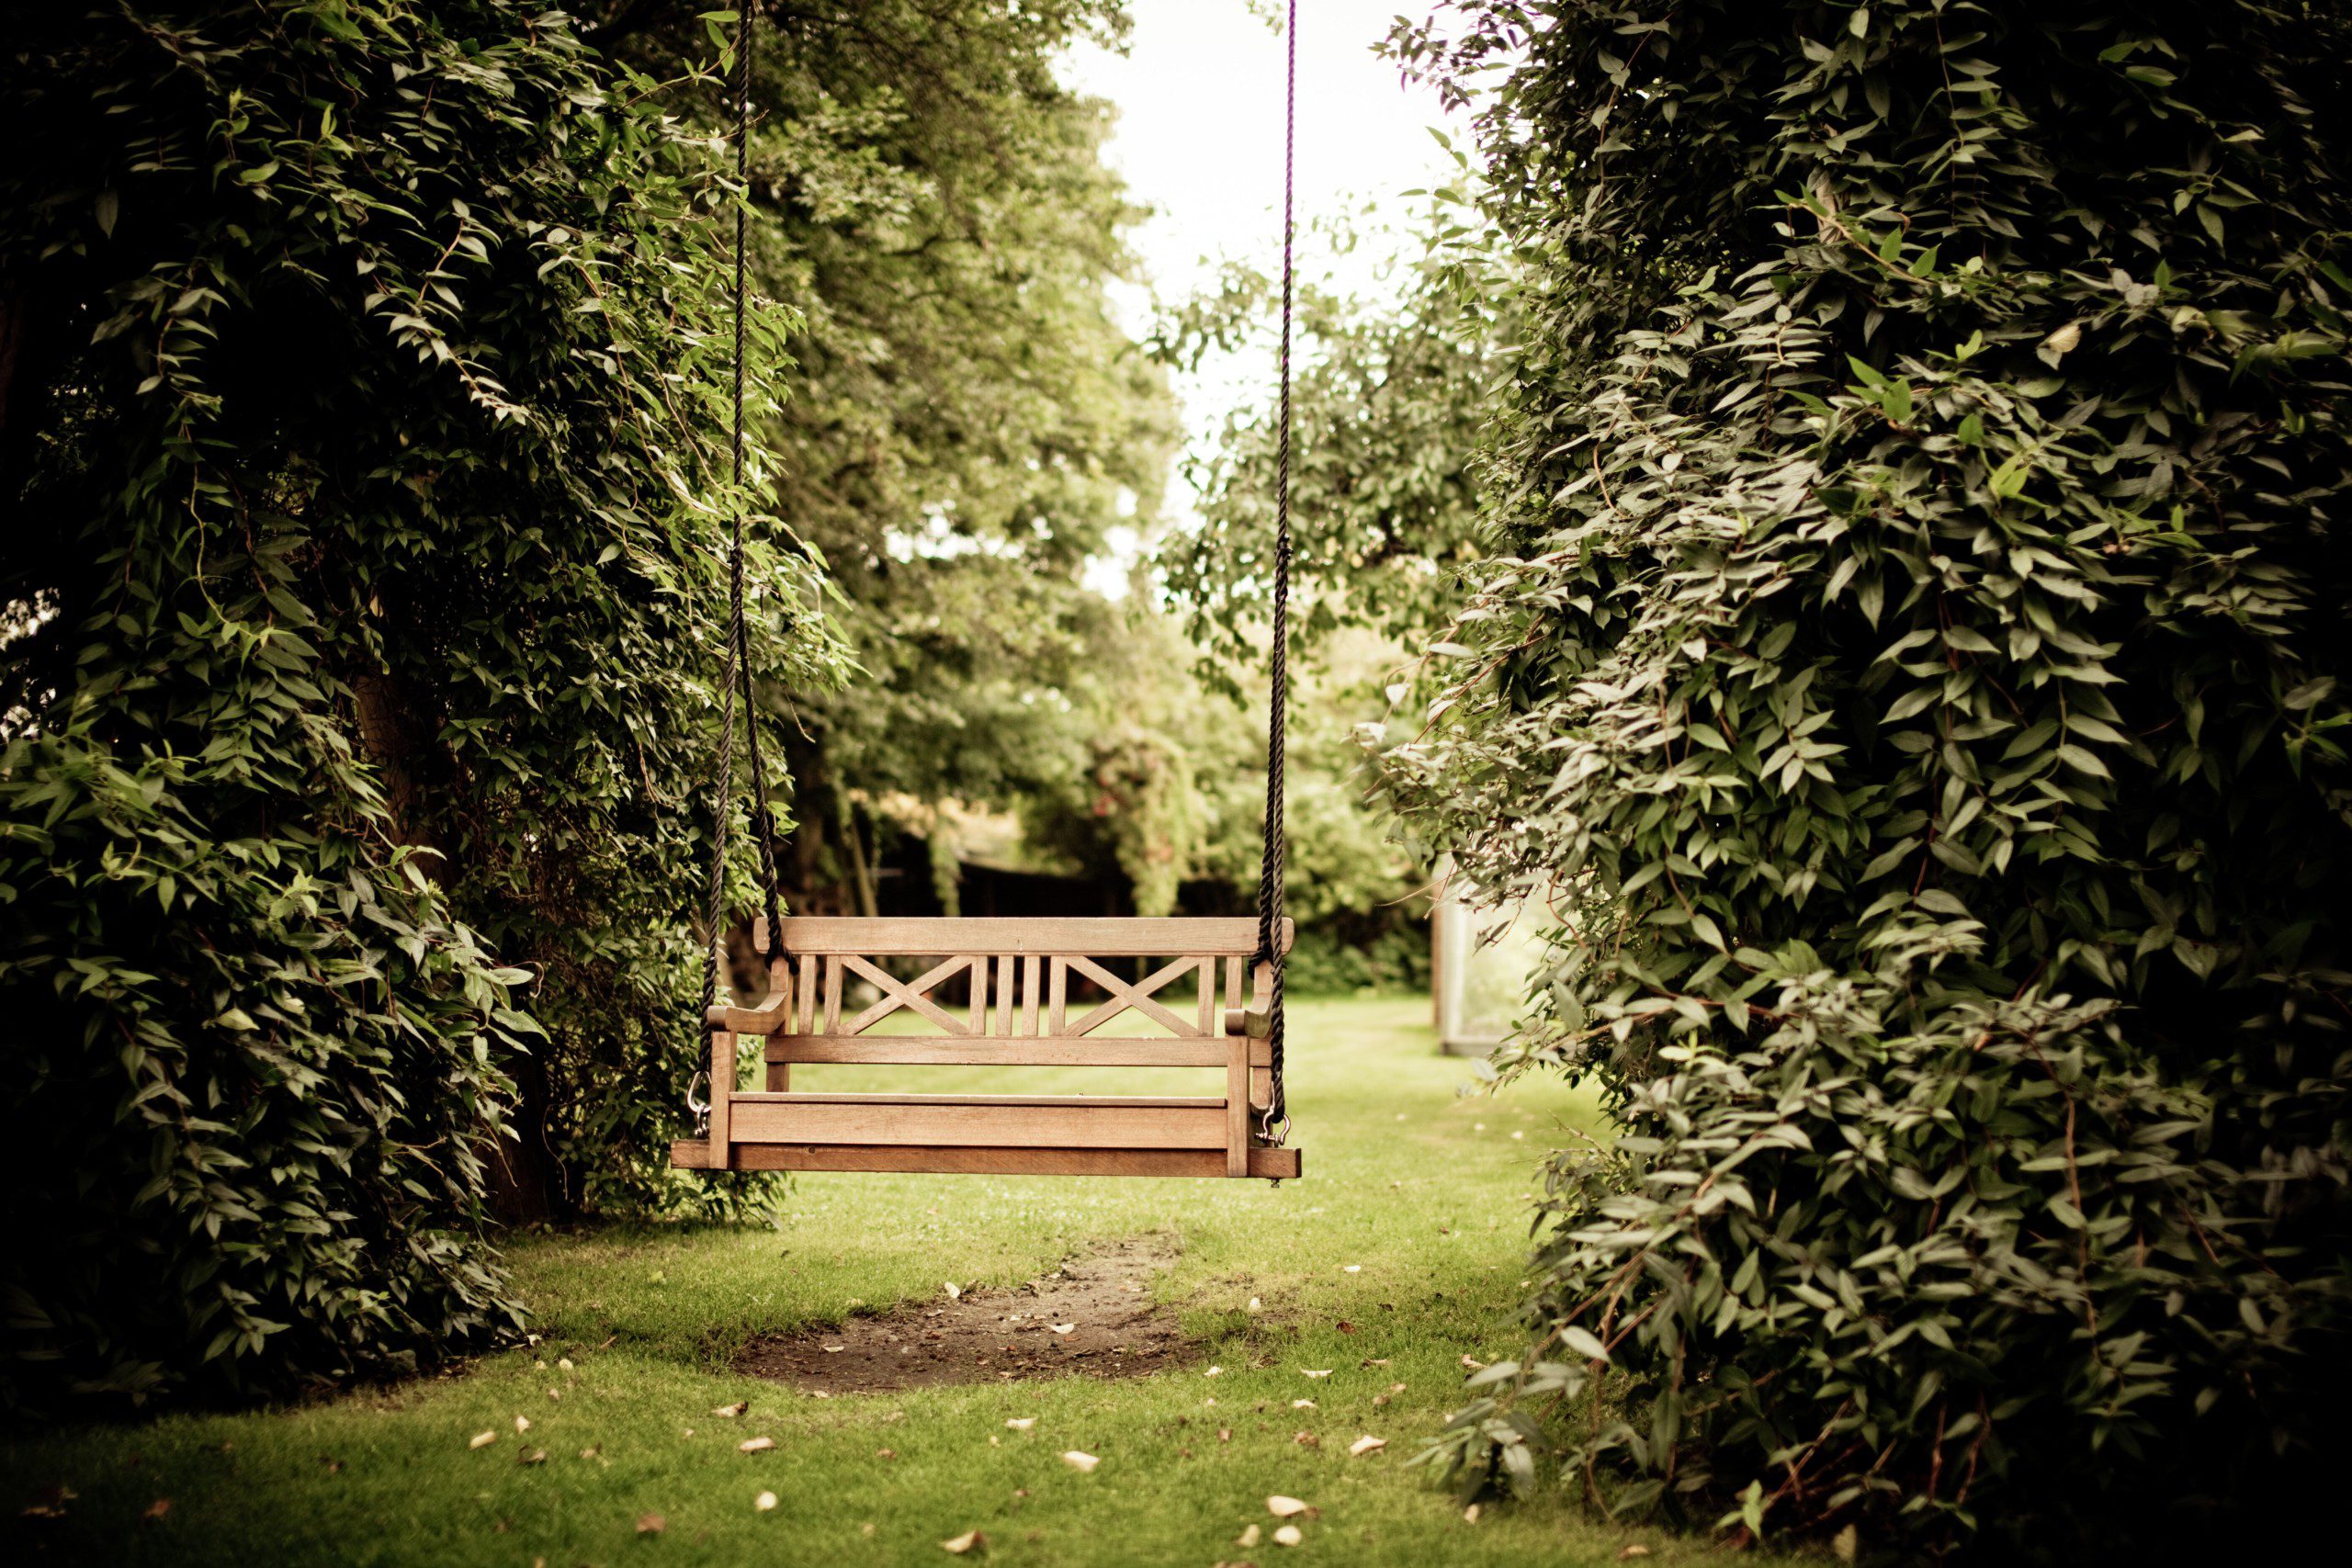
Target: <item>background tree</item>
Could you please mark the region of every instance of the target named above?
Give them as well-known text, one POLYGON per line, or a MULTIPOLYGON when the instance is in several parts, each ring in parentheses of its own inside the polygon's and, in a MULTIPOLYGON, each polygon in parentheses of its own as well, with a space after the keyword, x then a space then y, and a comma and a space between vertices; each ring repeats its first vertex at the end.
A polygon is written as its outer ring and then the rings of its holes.
MULTIPOLYGON (((1447 624, 1461 597, 1461 571, 1483 556, 1477 462, 1494 387, 1513 331, 1505 259, 1475 201, 1470 160, 1456 151, 1459 177, 1412 215, 1406 241, 1363 294, 1311 278, 1298 288, 1295 353, 1293 694, 1290 757, 1291 912, 1301 924, 1290 985, 1300 991, 1428 983, 1430 854, 1373 798, 1357 732, 1381 720, 1416 648, 1447 624)), ((1199 525, 1169 528, 1153 558, 1162 590, 1194 643, 1196 678, 1248 711, 1262 704, 1277 480, 1276 410, 1269 397, 1237 407, 1185 469, 1199 500, 1199 525)), ((1187 369, 1225 355, 1273 358, 1279 297, 1276 283, 1245 264, 1228 264, 1210 287, 1166 310, 1149 346, 1161 361, 1187 369)), ((1257 879, 1264 745, 1251 725, 1240 723, 1216 783, 1206 863, 1224 885, 1251 894, 1257 879)), ((1397 240, 1358 213, 1321 225, 1322 244, 1334 255, 1397 240)))
MULTIPOLYGON (((859 676, 838 694, 772 682, 797 814, 790 876, 805 908, 872 912, 882 853, 898 827, 880 801, 950 799, 1000 810, 1047 799, 1080 806, 1089 857, 1147 828, 1116 812, 1097 819, 1079 775, 1092 736, 1119 730, 1142 685, 1167 679, 1129 651, 1135 609, 1106 598, 1086 572, 1153 527, 1174 437, 1173 408, 1159 370, 1116 325, 1105 290, 1132 268, 1122 231, 1142 215, 1100 157, 1111 111, 1059 84, 1057 62, 1080 40, 1117 45, 1125 19, 1117 0, 1064 0, 1013 8, 980 0, 887 0, 868 6, 766 6, 759 51, 752 180, 760 287, 802 314, 792 396, 773 413, 775 508, 827 563, 859 676)), ((598 39, 658 75, 700 49, 699 5, 650 0, 611 6, 598 39)))
MULTIPOLYGON (((1294 412, 1294 657, 1313 665, 1341 630, 1369 631, 1399 646, 1419 645, 1447 624, 1458 601, 1461 569, 1482 556, 1478 458, 1498 374, 1515 332, 1514 297, 1498 235, 1476 208, 1477 178, 1466 155, 1450 146, 1460 174, 1408 217, 1401 238, 1358 213, 1318 225, 1326 249, 1340 256, 1374 243, 1397 247, 1364 294, 1310 277, 1296 288, 1294 412)), ((1187 462, 1187 477, 1201 499, 1202 526, 1170 535, 1156 558, 1169 592, 1208 657, 1204 675, 1230 687, 1238 672, 1261 662, 1273 547, 1278 425, 1270 398, 1235 408, 1207 446, 1187 462)), ((1194 369, 1213 355, 1274 354, 1279 284, 1246 264, 1228 263, 1214 284, 1167 310, 1151 344, 1156 356, 1194 369)), ((1362 641, 1340 644, 1361 656, 1362 641)))
MULTIPOLYGON (((492 1160, 513 1213, 557 1211, 608 1189, 644 1191, 690 1067, 695 944, 685 932, 707 825, 687 796, 704 786, 723 609, 725 322, 697 226, 728 197, 708 144, 682 139, 644 91, 619 94, 560 13, 503 0, 378 0, 350 4, 157 2, 20 17, 0 62, 0 443, 6 748, 0 755, 0 994, 17 1030, 0 1100, 39 1197, 14 1204, 5 1269, 11 1389, 263 1388, 413 1360, 509 1327, 516 1316, 480 1232, 492 1160), (520 1135, 492 1149, 512 1074, 522 1080, 520 1135)), ((806 569, 762 538, 754 569, 769 667, 819 684, 831 660, 806 569)), ((780 311, 759 317, 759 357, 773 362, 780 311)))
POLYGON ((2335 891, 2352 870, 2342 686, 2352 580, 2335 513, 2346 492, 2346 10, 2335 6, 2084 6, 1477 1, 1398 38, 1400 58, 1475 99, 1498 217, 1524 264, 1526 331, 1498 446, 1497 547, 1437 662, 1430 732, 1388 752, 1396 793, 1487 887, 1560 890, 1557 962, 1510 1065, 1593 1077, 1625 1124, 1613 1149, 1555 1159, 1530 1356, 1488 1369, 1442 1451, 1473 1480, 1533 1484, 1537 1445, 1556 1435, 1566 1481, 1621 1508, 1668 1503, 1739 1532, 1849 1527, 1909 1551, 1984 1532, 2052 1555, 2224 1521, 2237 1544, 2325 1501, 2312 1482, 2343 1404, 2351 1217, 2346 939, 2335 891))

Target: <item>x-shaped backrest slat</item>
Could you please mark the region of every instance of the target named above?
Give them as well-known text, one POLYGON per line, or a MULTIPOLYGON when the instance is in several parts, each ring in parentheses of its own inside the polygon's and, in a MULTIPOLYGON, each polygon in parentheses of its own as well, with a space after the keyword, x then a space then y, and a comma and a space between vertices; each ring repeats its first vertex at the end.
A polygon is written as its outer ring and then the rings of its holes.
POLYGON ((1151 994, 1209 961, 1197 956, 1179 958, 1162 966, 1138 984, 1131 986, 1089 958, 1073 955, 1066 959, 1070 969, 1082 974, 1111 993, 1111 999, 1096 1007, 1069 1028, 1070 1035, 1082 1036, 1121 1012, 1132 1009, 1163 1024, 1178 1036, 1200 1037, 1203 1030, 1151 998, 1151 994))
POLYGON ((950 1034, 966 1035, 972 1032, 923 994, 974 962, 968 955, 946 959, 905 986, 860 955, 842 955, 844 966, 876 985, 884 996, 845 1024, 842 1032, 855 1035, 901 1007, 917 1012, 950 1034))

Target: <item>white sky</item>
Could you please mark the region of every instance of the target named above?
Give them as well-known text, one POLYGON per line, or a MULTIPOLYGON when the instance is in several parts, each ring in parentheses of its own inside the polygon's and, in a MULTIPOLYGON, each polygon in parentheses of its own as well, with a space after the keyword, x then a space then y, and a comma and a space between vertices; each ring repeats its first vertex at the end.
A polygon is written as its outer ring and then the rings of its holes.
MULTIPOLYGON (((1126 328, 1141 333, 1153 315, 1153 298, 1180 299, 1209 276, 1221 257, 1249 260, 1272 275, 1280 256, 1284 44, 1263 0, 1133 0, 1134 27, 1125 56, 1091 47, 1072 54, 1064 75, 1070 85, 1115 104, 1120 119, 1105 157, 1154 215, 1130 236, 1148 274, 1149 289, 1122 289, 1115 299, 1126 328)), ((1440 184, 1453 164, 1428 131, 1443 121, 1431 92, 1401 86, 1396 68, 1372 52, 1400 10, 1398 0, 1300 0, 1296 192, 1299 273, 1364 288, 1380 258, 1372 251, 1337 258, 1312 231, 1314 220, 1371 204, 1376 220, 1402 218, 1401 191, 1440 184)), ((1274 374, 1270 352, 1179 378, 1187 434, 1196 443, 1214 431, 1227 410, 1268 396, 1274 374)), ((1125 567, 1106 562, 1089 580, 1114 592, 1125 589, 1125 567)), ((1165 502, 1179 521, 1193 513, 1192 499, 1179 476, 1165 502)), ((1428 0, 1407 1, 1417 17, 1428 0)))

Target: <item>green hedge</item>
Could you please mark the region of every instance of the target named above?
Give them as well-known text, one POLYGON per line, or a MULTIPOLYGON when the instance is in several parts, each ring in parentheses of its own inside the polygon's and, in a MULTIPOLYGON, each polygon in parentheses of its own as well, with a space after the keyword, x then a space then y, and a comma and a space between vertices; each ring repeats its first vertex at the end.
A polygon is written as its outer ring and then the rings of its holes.
POLYGON ((2352 963, 2341 914, 2352 858, 2344 689, 2352 575, 2341 522, 2352 465, 2342 417, 2352 219, 2341 73, 2352 34, 2341 6, 1747 5, 1736 0, 1474 0, 1439 31, 1400 34, 1402 56, 1478 97, 1498 218, 1530 291, 1498 457, 1498 553, 1445 643, 1432 733, 1387 754, 1392 787, 1480 884, 1581 889, 1515 1065, 1594 1078, 1624 1124, 1612 1151, 1555 1157, 1529 1355, 1492 1369, 1439 1450, 1476 1484, 1559 1479, 1613 1507, 1664 1507, 1740 1534, 1817 1530, 1911 1553, 1973 1539, 2045 1552, 2172 1544, 2199 1523, 2249 1544, 2341 1438, 2352 1227, 2352 963))
MULTIPOLYGON (((685 803, 705 771, 724 592, 713 543, 724 513, 724 321, 697 220, 725 205, 717 148, 677 139, 645 83, 616 83, 556 12, 508 0, 161 1, 37 10, 0 42, 0 335, 9 345, 0 448, 0 569, 9 606, 0 778, 0 1003, 12 1025, 0 1090, 20 1179, 1 1264, 8 1396, 282 1392, 310 1378, 396 1369, 511 1331, 518 1314, 481 1232, 487 1187, 540 1202, 569 1137, 595 1148, 608 1190, 646 1191, 691 1065, 692 941, 684 933, 707 837, 685 803), (520 1081, 524 1136, 499 1138, 520 1081)), ((756 562, 766 607, 795 608, 808 585, 763 548, 756 562)), ((780 649, 775 666, 805 676, 815 635, 780 649)), ((781 322, 756 323, 763 364, 781 322)))

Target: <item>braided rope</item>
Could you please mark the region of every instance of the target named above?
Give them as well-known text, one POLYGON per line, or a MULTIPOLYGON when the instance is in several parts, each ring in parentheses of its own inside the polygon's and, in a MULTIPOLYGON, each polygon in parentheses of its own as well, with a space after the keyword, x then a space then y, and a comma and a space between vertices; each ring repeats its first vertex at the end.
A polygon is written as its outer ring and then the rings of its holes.
MULTIPOLYGON (((772 839, 748 664, 744 593, 743 509, 740 498, 745 466, 747 214, 740 198, 735 213, 733 297, 732 430, 731 474, 738 497, 732 508, 729 547, 729 626, 713 793, 713 849, 707 887, 707 923, 701 989, 703 1017, 717 1001, 725 916, 725 867, 734 808, 733 783, 736 700, 741 685, 754 778, 753 829, 758 833, 770 908, 775 906, 775 882, 772 839)), ((739 36, 733 94, 736 110, 736 173, 739 185, 747 185, 751 108, 752 41, 752 7, 747 0, 739 36)), ((722 1089, 714 1072, 713 1092, 722 1089)))
POLYGON ((734 431, 734 482, 739 500, 729 568, 729 606, 736 662, 743 686, 743 742, 751 752, 751 827, 760 841, 760 899, 767 919, 767 946, 772 955, 783 939, 783 892, 776 877, 776 814, 768 807, 767 759, 760 747, 760 710, 751 690, 751 640, 743 622, 743 514, 741 511, 741 491, 743 487, 743 341, 752 288, 745 272, 752 254, 745 213, 751 204, 751 57, 760 7, 756 0, 743 0, 743 46, 736 63, 736 182, 744 191, 736 206, 736 251, 734 431))
POLYGON ((1279 940, 1285 892, 1285 728, 1287 689, 1287 613, 1293 549, 1290 522, 1292 442, 1292 357, 1295 265, 1295 153, 1296 81, 1296 3, 1290 0, 1285 28, 1286 62, 1278 455, 1274 590, 1272 598, 1267 784, 1259 897, 1260 957, 1271 964, 1270 1030, 1270 1099, 1259 1126, 1266 1141, 1280 1145, 1288 1131, 1284 1072, 1284 956, 1279 940))

